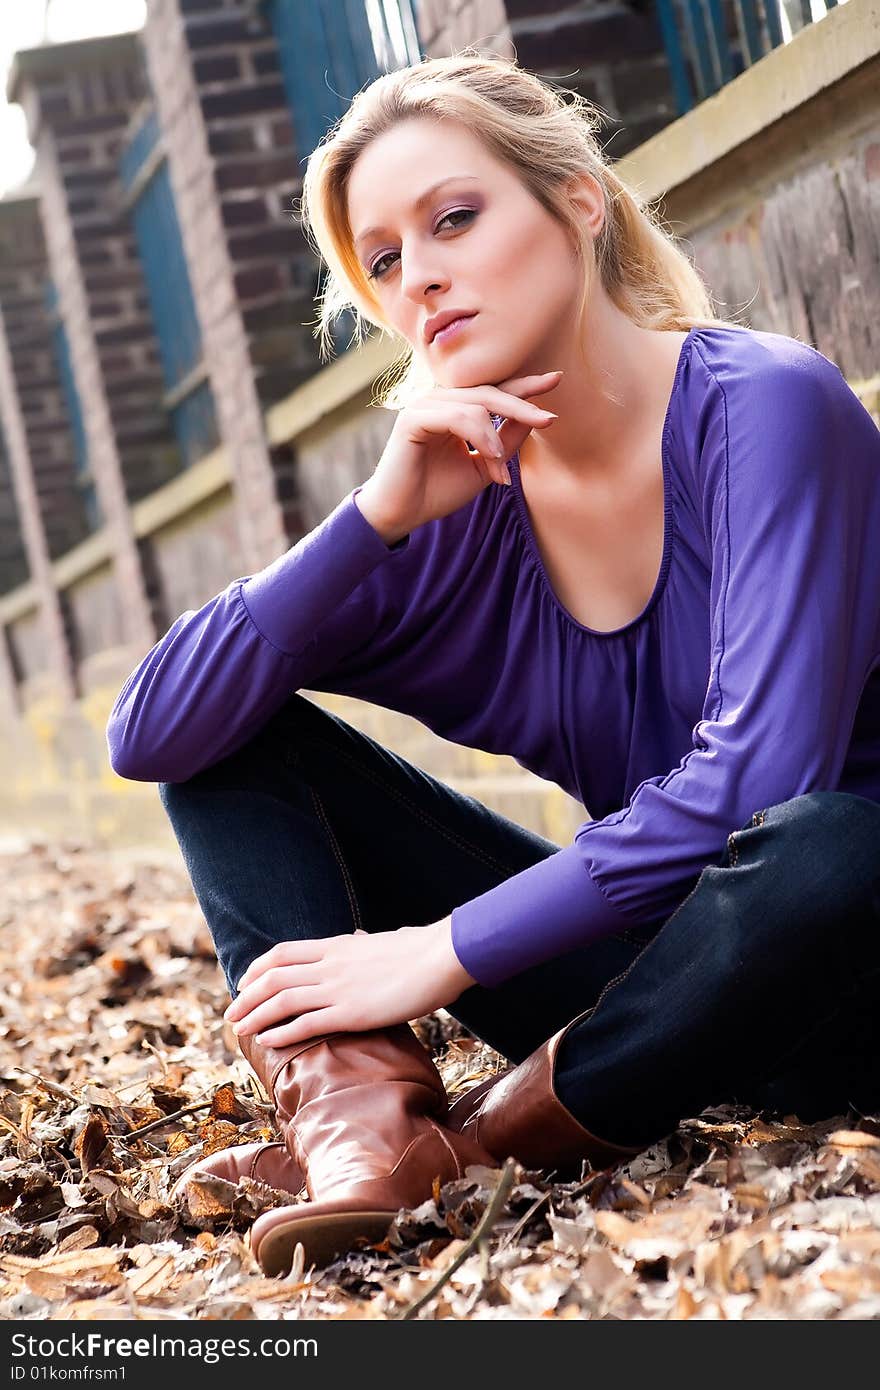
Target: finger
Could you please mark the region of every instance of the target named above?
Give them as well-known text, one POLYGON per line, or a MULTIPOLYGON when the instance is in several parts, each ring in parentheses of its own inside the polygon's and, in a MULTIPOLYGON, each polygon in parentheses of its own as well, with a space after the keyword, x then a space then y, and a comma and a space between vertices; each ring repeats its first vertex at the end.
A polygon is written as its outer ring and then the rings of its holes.
POLYGON ((322 1034, 347 1030, 344 1025, 337 1021, 337 1017, 332 1008, 328 1007, 303 1014, 288 1023, 270 1029, 260 1034, 259 1041, 267 1046, 276 1047, 289 1046, 322 1034))
POLYGON ((548 392, 556 387, 564 374, 564 370, 555 370, 544 373, 511 378, 495 384, 498 389, 522 397, 527 397, 548 392))
POLYGON ((266 971, 254 980, 229 1004, 224 1012, 224 1017, 229 1021, 234 1021, 242 1017, 267 999, 290 987, 319 983, 319 977, 315 967, 317 963, 312 963, 312 969, 308 964, 288 966, 276 966, 266 971))
POLYGON ((429 393, 429 398, 456 398, 467 397, 468 393, 480 392, 486 389, 499 391, 523 399, 555 389, 564 374, 563 369, 548 372, 508 378, 498 382, 492 382, 464 388, 447 387, 440 385, 434 386, 429 393))
POLYGON ((494 481, 505 482, 503 448, 494 429, 490 429, 491 439, 484 437, 480 449, 476 448, 468 437, 463 440, 469 457, 484 484, 494 481))
POLYGON ((307 1011, 325 1006, 327 1002, 324 985, 319 984, 291 987, 276 994, 246 1014, 243 1018, 233 1025, 233 1031, 239 1036, 252 1034, 307 1011))
POLYGON ((304 978, 296 969, 287 968, 281 972, 281 977, 270 987, 262 987, 262 981, 251 987, 240 996, 224 1015, 228 1022, 235 1023, 253 1015, 255 1011, 294 989, 314 988, 322 983, 321 979, 314 976, 304 978))
POLYGON ((487 411, 482 407, 456 403, 452 408, 443 402, 421 402, 409 410, 410 437, 415 444, 425 443, 433 436, 453 435, 462 441, 483 482, 504 481, 502 466, 502 450, 487 411))
POLYGON ((452 413, 446 412, 447 427, 461 438, 484 483, 495 481, 502 483, 506 482, 502 446, 487 410, 480 404, 461 406, 452 413))
POLYGON ((525 440, 531 432, 531 427, 525 425, 518 421, 507 419, 501 422, 497 433, 503 449, 505 460, 509 459, 513 454, 518 452, 525 440))
MULTIPOLYGON (((453 391, 443 391, 432 393, 432 399, 454 402, 464 400, 468 405, 472 402, 481 406, 488 412, 507 418, 514 418, 531 427, 543 427, 555 421, 556 415, 514 394, 493 386, 480 386, 471 388, 463 388, 453 391)), ((539 394, 533 390, 529 390, 530 395, 539 394)), ((545 389, 552 389, 550 384, 545 389)), ((536 380, 526 378, 522 380, 536 380)))
POLYGON ((241 976, 237 984, 238 992, 267 970, 279 965, 298 963, 309 963, 320 960, 322 956, 322 939, 310 939, 308 940, 292 940, 278 943, 262 955, 254 959, 241 976))

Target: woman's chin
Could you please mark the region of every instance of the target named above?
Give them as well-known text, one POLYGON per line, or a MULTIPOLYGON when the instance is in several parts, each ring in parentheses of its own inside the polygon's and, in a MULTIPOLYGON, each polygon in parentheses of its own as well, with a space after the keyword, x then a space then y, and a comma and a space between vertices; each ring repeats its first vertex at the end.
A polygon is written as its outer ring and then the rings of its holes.
POLYGON ((436 383, 447 388, 465 389, 490 385, 497 385, 522 373, 514 366, 509 368, 507 363, 485 358, 481 360, 462 361, 444 363, 441 370, 435 372, 436 383))

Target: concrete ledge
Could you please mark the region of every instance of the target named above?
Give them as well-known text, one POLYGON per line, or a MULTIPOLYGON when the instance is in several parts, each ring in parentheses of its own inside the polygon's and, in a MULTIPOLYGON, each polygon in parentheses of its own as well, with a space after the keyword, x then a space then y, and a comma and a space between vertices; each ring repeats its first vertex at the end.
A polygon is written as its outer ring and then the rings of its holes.
POLYGON ((789 43, 773 50, 731 82, 619 161, 616 167, 619 176, 649 203, 684 183, 757 136, 880 53, 880 0, 849 0, 795 35, 789 43))
POLYGON ((366 341, 361 349, 347 353, 323 368, 290 395, 269 410, 265 418, 267 436, 271 445, 287 443, 339 410, 372 386, 381 373, 387 370, 402 351, 402 347, 394 345, 390 338, 381 338, 377 335, 366 341))

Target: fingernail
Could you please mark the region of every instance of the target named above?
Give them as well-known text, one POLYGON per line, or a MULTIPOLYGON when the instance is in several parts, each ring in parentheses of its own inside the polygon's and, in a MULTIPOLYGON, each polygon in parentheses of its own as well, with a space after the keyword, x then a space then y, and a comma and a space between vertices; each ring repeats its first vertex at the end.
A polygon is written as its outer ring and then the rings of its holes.
POLYGON ((506 485, 512 485, 512 481, 509 469, 506 463, 503 466, 503 472, 505 479, 506 485))
POLYGON ((239 1022, 232 1025, 232 1031, 237 1035, 242 1031, 243 1023, 239 1022))
POLYGON ((559 418, 557 414, 545 410, 541 410, 541 414, 548 420, 555 420, 559 418))

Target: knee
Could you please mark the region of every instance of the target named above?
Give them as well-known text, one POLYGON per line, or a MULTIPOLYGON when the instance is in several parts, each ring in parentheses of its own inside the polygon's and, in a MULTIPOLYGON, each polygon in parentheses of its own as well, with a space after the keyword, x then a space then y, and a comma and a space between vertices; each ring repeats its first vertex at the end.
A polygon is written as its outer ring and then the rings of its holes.
MULTIPOLYGON (((880 908, 880 803, 848 792, 822 790, 803 794, 756 812, 744 832, 762 846, 766 863, 778 871, 785 870, 792 890, 799 884, 803 894, 812 895, 823 884, 841 907, 846 899, 862 898, 866 891, 880 908)), ((742 842, 743 832, 732 838, 742 842)))
POLYGON ((158 782, 160 800, 166 810, 186 804, 195 799, 202 790, 240 789, 266 787, 280 774, 287 778, 299 768, 301 749, 312 741, 321 715, 331 716, 301 695, 295 694, 268 719, 248 741, 184 781, 171 783, 158 782))

